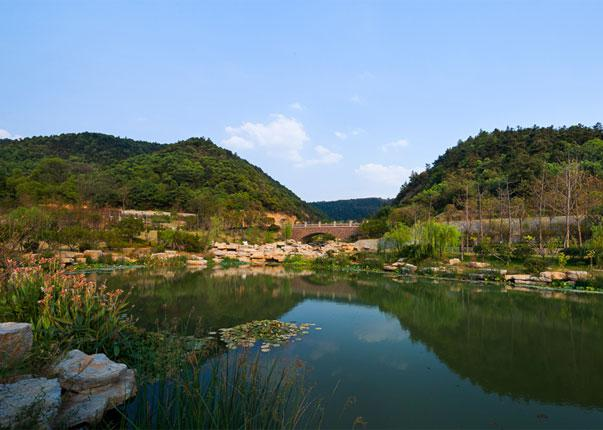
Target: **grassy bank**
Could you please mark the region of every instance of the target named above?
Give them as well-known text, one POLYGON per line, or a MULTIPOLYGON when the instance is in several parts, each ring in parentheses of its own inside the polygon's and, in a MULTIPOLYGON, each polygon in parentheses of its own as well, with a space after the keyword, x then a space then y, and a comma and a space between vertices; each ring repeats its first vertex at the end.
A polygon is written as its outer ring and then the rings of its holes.
POLYGON ((136 371, 139 396, 111 416, 106 424, 111 427, 132 428, 276 428, 317 427, 320 423, 319 402, 305 386, 302 363, 264 363, 246 353, 224 353, 225 349, 219 340, 177 335, 166 322, 153 331, 143 330, 137 326, 127 294, 120 290, 110 290, 80 275, 69 275, 59 269, 60 265, 55 260, 43 260, 24 265, 7 259, 0 273, 0 320, 32 323, 35 345, 25 360, 0 372, 0 383, 12 381, 16 375, 30 374, 45 376, 49 366, 68 350, 77 348, 89 354, 101 352, 116 361, 125 363, 136 371))

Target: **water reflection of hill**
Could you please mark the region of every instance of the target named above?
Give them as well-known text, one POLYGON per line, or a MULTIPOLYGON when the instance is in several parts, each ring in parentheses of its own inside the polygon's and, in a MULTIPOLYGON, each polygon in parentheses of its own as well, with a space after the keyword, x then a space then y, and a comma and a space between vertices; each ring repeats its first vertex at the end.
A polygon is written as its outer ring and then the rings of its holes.
POLYGON ((412 338, 425 344, 452 370, 488 391, 513 397, 562 404, 573 404, 590 407, 603 407, 603 373, 599 370, 603 359, 603 303, 598 297, 581 301, 549 299, 530 293, 503 293, 498 290, 481 290, 473 288, 458 288, 454 292, 445 285, 436 286, 409 284, 391 288, 357 288, 359 301, 375 304, 384 311, 397 316, 403 327, 409 330, 412 338))
POLYGON ((246 273, 244 277, 237 269, 212 274, 180 271, 154 272, 121 272, 110 277, 109 285, 130 289, 141 323, 153 328, 156 320, 179 319, 181 328, 191 334, 198 321, 204 330, 226 327, 256 319, 277 319, 308 298, 374 306, 398 319, 402 327, 410 332, 411 339, 427 346, 453 371, 489 392, 520 398, 560 404, 572 404, 589 407, 603 407, 603 372, 598 371, 603 359, 603 299, 596 297, 559 296, 555 298, 529 293, 504 292, 497 288, 482 289, 458 284, 398 283, 381 276, 362 276, 344 278, 331 275, 293 274, 283 271, 246 273))
POLYGON ((277 319, 306 298, 351 301, 355 299, 356 293, 345 280, 330 280, 329 285, 307 273, 295 273, 271 270, 267 273, 261 270, 247 271, 228 269, 204 273, 174 270, 148 271, 116 272, 110 275, 98 275, 99 280, 104 281, 111 287, 124 289, 129 292, 141 325, 151 328, 156 327, 157 322, 177 322, 180 329, 191 334, 195 328, 205 331, 230 326, 257 319, 277 319))

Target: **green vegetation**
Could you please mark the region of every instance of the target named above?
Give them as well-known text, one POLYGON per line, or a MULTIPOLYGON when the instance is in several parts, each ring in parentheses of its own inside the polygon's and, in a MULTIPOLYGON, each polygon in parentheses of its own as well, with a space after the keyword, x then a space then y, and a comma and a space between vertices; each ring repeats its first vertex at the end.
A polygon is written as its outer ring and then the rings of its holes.
POLYGON ((120 346, 134 325, 127 312, 127 304, 122 290, 109 291, 104 287, 86 279, 83 275, 71 276, 57 271, 58 264, 52 261, 20 267, 14 262, 9 260, 6 270, 6 280, 0 287, 0 320, 5 321, 17 321, 30 322, 33 328, 36 351, 39 360, 49 360, 58 352, 75 348, 87 351, 104 352, 112 356, 120 356, 120 346))
POLYGON ((599 222, 603 214, 603 127, 598 124, 593 127, 575 126, 556 129, 536 127, 480 132, 477 136, 466 139, 447 151, 422 173, 412 175, 408 183, 404 184, 391 209, 381 212, 379 217, 391 225, 399 221, 409 225, 434 217, 447 222, 454 221, 468 226, 461 240, 464 247, 480 244, 487 237, 497 242, 511 242, 528 233, 536 238, 539 249, 543 251, 550 238, 561 238, 564 247, 584 245, 590 233, 590 226, 599 222), (557 223, 551 223, 551 217, 559 216, 557 223))
POLYGON ((268 176, 261 170, 227 150, 220 148, 207 139, 193 138, 173 144, 160 144, 136 141, 95 133, 80 133, 43 137, 35 137, 18 140, 0 139, 0 206, 8 207, 55 203, 76 205, 87 204, 96 207, 129 207, 141 209, 155 209, 180 210, 194 213, 199 216, 199 222, 208 225, 212 216, 219 215, 228 226, 240 226, 244 224, 271 223, 263 218, 266 211, 294 214, 301 218, 315 217, 318 213, 289 190, 268 176))
POLYGON ((360 198, 356 199, 311 202, 310 205, 325 214, 327 220, 346 221, 352 220, 357 221, 361 221, 374 215, 376 212, 391 201, 387 199, 375 198, 360 198))
POLYGON ((304 385, 302 362, 292 365, 274 362, 270 367, 261 366, 258 360, 249 360, 245 353, 230 361, 228 354, 206 361, 215 341, 176 334, 166 326, 159 331, 146 331, 137 327, 130 315, 127 297, 120 289, 110 289, 80 276, 72 276, 56 270, 57 262, 47 261, 21 266, 8 259, 0 271, 0 321, 27 321, 32 323, 34 335, 34 349, 25 362, 17 364, 17 368, 2 369, 0 380, 11 377, 15 374, 40 372, 67 350, 77 348, 87 353, 105 352, 112 359, 124 362, 137 370, 138 396, 120 409, 122 416, 121 422, 106 422, 107 426, 114 428, 117 423, 123 428, 279 428, 315 427, 321 423, 321 404, 304 385))
POLYGON ((390 231, 384 235, 384 242, 387 247, 392 248, 398 256, 410 257, 415 260, 434 259, 442 259, 453 253, 457 253, 460 240, 460 232, 456 227, 431 220, 426 222, 418 222, 411 228, 403 224, 398 224, 390 231))
POLYGON ((303 370, 297 366, 283 366, 276 362, 266 366, 261 364, 258 358, 251 360, 243 355, 234 360, 227 356, 203 366, 186 366, 175 379, 163 380, 141 390, 137 397, 123 413, 122 428, 164 429, 169 428, 200 429, 251 429, 318 428, 323 414, 321 404, 313 397, 310 389, 305 388, 303 381, 303 370))

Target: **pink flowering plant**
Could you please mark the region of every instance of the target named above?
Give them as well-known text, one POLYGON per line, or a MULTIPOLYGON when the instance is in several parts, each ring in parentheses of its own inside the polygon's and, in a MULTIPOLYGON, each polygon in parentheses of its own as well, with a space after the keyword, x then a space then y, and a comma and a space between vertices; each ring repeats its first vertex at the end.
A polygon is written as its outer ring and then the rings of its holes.
POLYGON ((103 351, 113 356, 119 355, 120 336, 134 327, 133 320, 128 316, 126 297, 121 289, 110 291, 105 285, 99 285, 81 275, 68 275, 52 260, 40 260, 23 266, 11 261, 6 264, 7 280, 0 288, 0 317, 4 320, 11 320, 31 322, 33 326, 36 342, 64 347, 77 348, 89 352, 103 351))

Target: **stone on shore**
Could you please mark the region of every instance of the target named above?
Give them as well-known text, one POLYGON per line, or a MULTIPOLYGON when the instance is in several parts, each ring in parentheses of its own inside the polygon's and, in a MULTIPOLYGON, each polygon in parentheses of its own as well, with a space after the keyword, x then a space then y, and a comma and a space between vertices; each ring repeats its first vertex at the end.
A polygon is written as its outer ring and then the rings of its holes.
POLYGON ((480 262, 474 261, 468 263, 467 266, 471 268, 476 268, 480 269, 482 268, 486 268, 490 267, 490 264, 485 262, 480 262))
POLYGON ((459 265, 461 264, 461 260, 458 258, 451 258, 453 259, 449 259, 448 264, 454 266, 459 265))
POLYGON ((567 275, 563 272, 551 271, 540 272, 540 277, 544 279, 547 282, 558 281, 562 281, 567 279, 567 275))
POLYGON ((0 323, 0 368, 16 363, 24 357, 32 349, 33 336, 31 324, 27 323, 10 322, 0 323))
POLYGON ((136 394, 135 373, 124 364, 114 362, 103 354, 88 355, 78 350, 71 350, 64 359, 54 366, 53 371, 57 374, 60 385, 66 391, 59 413, 58 422, 62 425, 70 427, 86 423, 91 424, 98 423, 106 411, 117 406, 136 394))
POLYGON ((587 280, 588 278, 588 272, 584 271, 567 271, 566 274, 568 279, 572 281, 578 281, 587 280))
POLYGON ((122 374, 127 368, 126 364, 112 362, 105 354, 100 354, 88 355, 78 350, 73 350, 68 353, 66 357, 55 366, 53 370, 56 373, 63 388, 69 390, 79 392, 106 385, 111 384, 119 380, 122 374))
POLYGON ((85 257, 88 257, 95 261, 96 261, 103 256, 103 251, 99 250, 84 250, 83 253, 85 257))
POLYGON ((118 406, 136 394, 135 372, 131 369, 127 369, 123 372, 120 380, 108 385, 91 389, 80 393, 68 391, 64 396, 57 422, 67 427, 74 427, 85 423, 93 425, 99 422, 102 418, 105 412, 118 406))
POLYGON ((11 384, 0 384, 0 428, 14 429, 19 428, 50 428, 57 414, 61 400, 61 388, 57 379, 33 378, 21 380, 11 384))

